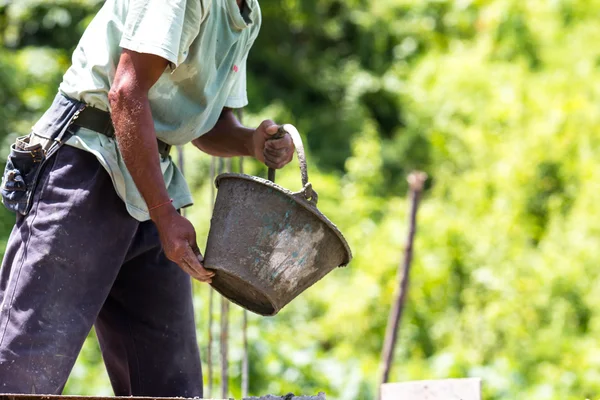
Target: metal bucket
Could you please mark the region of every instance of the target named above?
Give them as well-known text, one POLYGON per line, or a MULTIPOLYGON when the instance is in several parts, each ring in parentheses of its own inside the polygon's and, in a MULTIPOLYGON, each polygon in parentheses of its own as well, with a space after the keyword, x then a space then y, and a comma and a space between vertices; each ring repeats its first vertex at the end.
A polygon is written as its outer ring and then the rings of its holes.
MULTIPOLYGON (((296 129, 290 125, 284 125, 281 129, 292 136, 300 165, 303 189, 299 192, 294 193, 270 181, 257 177, 241 174, 226 173, 218 176, 215 182, 218 192, 211 222, 204 262, 205 267, 216 272, 212 280, 213 288, 233 302, 259 315, 275 315, 288 303, 335 268, 347 265, 352 257, 351 251, 341 232, 317 208, 317 195, 308 181, 307 167, 302 142, 296 129)), ((270 171, 270 176, 274 176, 274 171, 270 171)))

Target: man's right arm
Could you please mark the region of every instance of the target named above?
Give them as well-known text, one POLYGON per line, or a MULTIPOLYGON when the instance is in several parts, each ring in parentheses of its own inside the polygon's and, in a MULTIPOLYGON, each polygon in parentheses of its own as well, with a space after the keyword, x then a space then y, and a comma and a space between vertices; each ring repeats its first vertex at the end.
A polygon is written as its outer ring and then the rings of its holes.
POLYGON ((138 53, 130 50, 123 50, 109 95, 111 113, 118 145, 124 161, 140 193, 151 211, 150 216, 157 227, 166 256, 194 278, 209 283, 214 273, 205 270, 201 264, 202 257, 196 242, 195 230, 190 222, 179 214, 171 204, 161 171, 155 130, 147 93, 160 77, 168 65, 168 61, 156 55, 138 53))

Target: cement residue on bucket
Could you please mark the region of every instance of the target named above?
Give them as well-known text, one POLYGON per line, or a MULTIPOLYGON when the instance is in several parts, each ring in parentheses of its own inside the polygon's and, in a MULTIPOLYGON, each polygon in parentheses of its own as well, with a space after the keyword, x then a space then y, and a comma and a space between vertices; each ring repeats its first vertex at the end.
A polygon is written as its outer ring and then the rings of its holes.
POLYGON ((274 236, 274 240, 272 244, 273 250, 269 257, 269 265, 275 266, 271 270, 263 269, 260 271, 271 274, 271 279, 278 281, 279 290, 291 291, 298 286, 298 282, 313 274, 317 267, 315 260, 317 254, 315 250, 316 244, 320 242, 325 235, 323 228, 321 227, 314 233, 309 225, 300 230, 287 230, 274 236), (288 251, 293 248, 293 252, 288 251))

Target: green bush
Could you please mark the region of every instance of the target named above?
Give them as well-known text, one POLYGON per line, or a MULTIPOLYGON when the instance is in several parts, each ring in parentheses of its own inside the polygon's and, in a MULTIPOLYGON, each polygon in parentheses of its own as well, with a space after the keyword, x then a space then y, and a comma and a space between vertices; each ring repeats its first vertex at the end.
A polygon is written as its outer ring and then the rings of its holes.
MULTIPOLYGON (((332 399, 370 399, 377 391, 379 355, 406 235, 407 204, 405 175, 415 167, 431 175, 420 212, 411 285, 392 374, 392 381, 471 376, 483 377, 486 399, 580 399, 596 397, 600 391, 600 356, 595 346, 600 326, 595 310, 600 304, 598 203, 600 96, 598 0, 517 1, 513 0, 342 1, 330 0, 263 2, 264 28, 249 60, 249 95, 252 100, 244 118, 250 126, 267 117, 296 124, 307 142, 311 181, 320 195, 319 208, 341 227, 356 255, 349 267, 335 271, 273 318, 250 317, 251 394, 326 391, 332 399)), ((4 46, 0 53, 1 136, 26 129, 53 96, 77 34, 84 25, 76 22, 99 7, 95 1, 19 1, 0 7, 0 24, 4 46)), ((209 158, 186 147, 187 169, 197 202, 189 214, 204 244, 210 219, 209 158)), ((90 339, 67 387, 67 394, 110 394, 97 348, 90 339)), ((232 394, 239 397, 241 346, 239 309, 232 313, 232 394)), ((200 346, 206 359, 208 288, 195 286, 200 346)), ((295 190, 300 188, 296 163, 278 174, 278 183, 295 190)), ((246 171, 264 175, 265 169, 247 160, 246 171)), ((7 213, 1 220, 12 223, 7 213)))

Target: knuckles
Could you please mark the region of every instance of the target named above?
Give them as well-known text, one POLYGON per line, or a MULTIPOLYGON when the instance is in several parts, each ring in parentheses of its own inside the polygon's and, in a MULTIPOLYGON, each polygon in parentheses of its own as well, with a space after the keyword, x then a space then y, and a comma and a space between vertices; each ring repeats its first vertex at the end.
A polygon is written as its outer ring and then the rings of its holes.
POLYGON ((270 120, 263 120, 259 126, 260 131, 261 130, 265 130, 269 127, 273 125, 276 125, 274 121, 270 120))
POLYGON ((293 158, 293 153, 286 149, 283 150, 275 151, 264 152, 265 163, 269 166, 276 166, 280 168, 284 166, 290 162, 293 158))
MULTIPOLYGON (((289 163, 293 159, 294 149, 293 141, 290 135, 286 134, 283 138, 266 140, 263 145, 262 157, 266 166, 275 169, 280 169, 289 163)), ((264 120, 260 125, 258 129, 264 131, 269 127, 276 124, 271 120, 264 120)))

